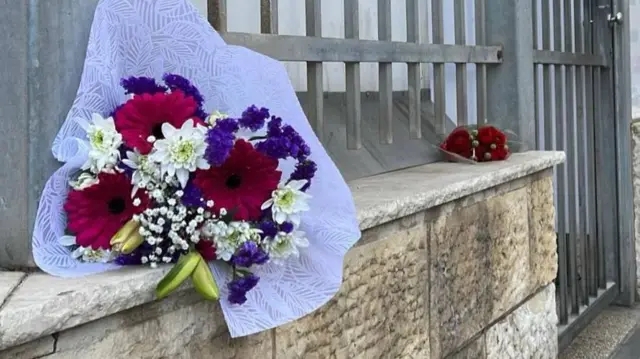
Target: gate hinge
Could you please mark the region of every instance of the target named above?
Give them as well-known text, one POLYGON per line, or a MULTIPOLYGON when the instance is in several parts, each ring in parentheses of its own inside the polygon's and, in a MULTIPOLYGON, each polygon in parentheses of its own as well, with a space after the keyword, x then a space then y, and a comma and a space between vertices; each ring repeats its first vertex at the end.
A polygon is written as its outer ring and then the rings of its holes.
POLYGON ((614 14, 612 13, 611 13, 607 15, 607 20, 610 25, 613 26, 617 24, 621 24, 623 20, 623 16, 622 12, 618 12, 614 14))

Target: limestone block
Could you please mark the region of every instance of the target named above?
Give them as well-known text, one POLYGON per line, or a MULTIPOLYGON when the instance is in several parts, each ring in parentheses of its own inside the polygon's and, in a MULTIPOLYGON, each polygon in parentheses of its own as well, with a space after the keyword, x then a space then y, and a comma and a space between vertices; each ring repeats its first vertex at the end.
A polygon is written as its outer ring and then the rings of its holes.
POLYGON ((435 219, 430 229, 430 282, 431 354, 433 358, 445 357, 454 352, 490 323, 514 307, 528 295, 529 271, 529 236, 527 206, 527 188, 522 188, 466 207, 458 208, 435 219))
POLYGON ((3 349, 31 341, 46 335, 65 330, 154 300, 153 289, 169 268, 164 266, 156 270, 141 266, 124 268, 120 270, 72 279, 52 276, 41 272, 32 273, 26 276, 5 302, 0 311, 0 348, 3 349))
POLYGON ((482 359, 486 357, 485 348, 485 336, 483 335, 470 343, 460 351, 450 356, 449 359, 482 359))
POLYGON ((549 176, 533 182, 528 188, 529 196, 528 210, 531 259, 531 272, 532 277, 530 290, 535 291, 545 286, 550 283, 556 278, 558 261, 557 252, 557 245, 555 227, 555 211, 553 193, 553 178, 549 176))
POLYGON ((237 359, 264 358, 266 353, 271 353, 271 333, 267 331, 257 335, 235 339, 230 338, 218 302, 201 301, 196 293, 182 293, 167 299, 138 307, 59 333, 55 354, 44 357, 48 359, 85 358, 128 358, 151 359, 165 358, 178 359, 237 359))
POLYGON ((360 358, 364 359, 409 357, 418 358, 429 358, 428 315, 426 308, 427 288, 427 263, 426 228, 423 215, 414 215, 364 232, 361 245, 354 248, 347 254, 344 267, 344 282, 339 292, 328 304, 302 319, 276 329, 276 357, 289 359, 360 358))
POLYGON ((487 359, 515 359, 526 358, 553 359, 557 358, 558 352, 557 329, 557 318, 555 300, 555 285, 551 283, 539 293, 518 308, 508 316, 490 328, 486 333, 486 341, 487 359))
POLYGON ((30 359, 39 358, 54 352, 55 346, 55 340, 52 336, 48 335, 35 340, 0 352, 0 358, 15 359, 30 359))
POLYGON ((19 272, 2 271, 0 274, 0 304, 3 304, 7 298, 20 283, 26 275, 25 273, 19 272))

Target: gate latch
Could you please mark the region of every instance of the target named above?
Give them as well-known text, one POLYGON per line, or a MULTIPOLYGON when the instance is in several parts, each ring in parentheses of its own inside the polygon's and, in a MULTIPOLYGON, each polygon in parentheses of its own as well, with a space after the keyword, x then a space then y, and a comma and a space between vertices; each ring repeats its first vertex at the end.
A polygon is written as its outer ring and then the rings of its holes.
POLYGON ((621 24, 623 19, 623 14, 620 12, 618 12, 614 14, 611 13, 607 15, 607 19, 608 23, 612 26, 617 24, 621 24))

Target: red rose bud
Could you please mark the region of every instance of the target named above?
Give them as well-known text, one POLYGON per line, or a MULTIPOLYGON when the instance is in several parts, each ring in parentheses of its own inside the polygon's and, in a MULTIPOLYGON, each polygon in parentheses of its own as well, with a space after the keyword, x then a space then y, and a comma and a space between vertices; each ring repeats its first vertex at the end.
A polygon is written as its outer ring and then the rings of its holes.
POLYGON ((464 127, 459 127, 454 129, 440 146, 444 150, 456 154, 465 158, 471 158, 473 148, 472 143, 471 136, 468 130, 464 127))
POLYGON ((495 127, 493 126, 484 126, 479 128, 477 138, 480 143, 484 145, 491 145, 493 142, 497 145, 504 145, 506 142, 506 135, 495 127))

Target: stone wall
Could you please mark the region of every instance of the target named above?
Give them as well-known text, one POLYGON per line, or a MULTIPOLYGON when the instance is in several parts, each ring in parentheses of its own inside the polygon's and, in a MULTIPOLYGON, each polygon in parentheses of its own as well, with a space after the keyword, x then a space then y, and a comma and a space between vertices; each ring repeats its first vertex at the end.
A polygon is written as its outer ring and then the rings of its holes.
POLYGON ((361 241, 348 254, 345 260, 344 284, 338 294, 326 305, 303 319, 258 335, 237 339, 229 338, 218 304, 204 302, 191 292, 180 293, 166 300, 137 307, 0 352, 0 358, 206 358, 451 358, 557 358, 557 339, 554 279, 557 267, 552 180, 547 170, 366 230, 361 241))

